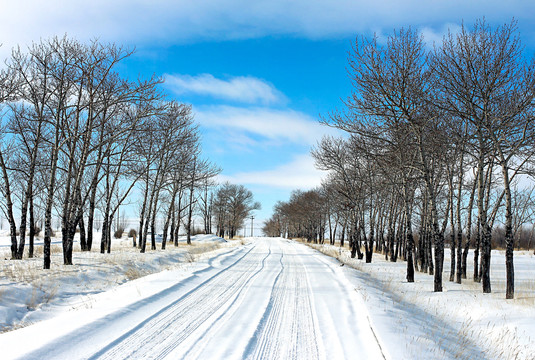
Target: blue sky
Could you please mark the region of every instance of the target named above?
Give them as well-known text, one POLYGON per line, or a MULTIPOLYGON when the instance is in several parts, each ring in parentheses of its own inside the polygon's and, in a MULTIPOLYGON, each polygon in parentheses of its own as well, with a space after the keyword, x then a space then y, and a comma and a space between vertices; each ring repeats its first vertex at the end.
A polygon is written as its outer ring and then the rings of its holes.
POLYGON ((82 41, 94 38, 136 48, 135 54, 121 65, 121 72, 130 77, 157 75, 166 78, 165 88, 170 97, 192 104, 202 133, 204 156, 223 168, 220 179, 242 184, 252 190, 264 208, 256 213, 259 220, 268 218, 276 201, 287 200, 292 189, 307 189, 320 184, 322 173, 314 169, 309 153, 311 147, 325 134, 335 135, 336 131, 317 124, 318 117, 342 105, 340 99, 349 95, 351 88, 345 72, 346 54, 356 36, 377 34, 381 41, 395 28, 411 26, 420 30, 428 42, 439 41, 449 28, 455 32, 463 21, 469 25, 483 16, 493 25, 509 22, 513 17, 518 20, 523 42, 530 57, 535 47, 535 1, 431 1, 295 0, 245 1, 215 0, 181 1, 102 0, 90 1, 1 1, 0 17, 0 57, 5 58, 16 44, 23 46, 50 36, 67 34, 82 41))

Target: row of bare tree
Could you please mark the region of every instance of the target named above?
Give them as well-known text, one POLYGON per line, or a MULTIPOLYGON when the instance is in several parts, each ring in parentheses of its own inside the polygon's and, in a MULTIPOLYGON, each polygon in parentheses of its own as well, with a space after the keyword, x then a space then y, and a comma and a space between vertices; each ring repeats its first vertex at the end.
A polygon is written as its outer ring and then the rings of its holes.
MULTIPOLYGON (((466 259, 469 248, 474 247, 474 280, 482 283, 483 292, 491 292, 490 271, 492 229, 501 222, 504 230, 506 254, 506 298, 514 298, 514 273, 513 252, 515 236, 532 216, 520 199, 530 197, 528 190, 514 190, 532 177, 535 148, 535 61, 524 56, 515 21, 493 29, 484 21, 477 21, 471 29, 463 26, 458 34, 450 33, 430 50, 417 32, 411 29, 396 31, 383 42, 376 38, 358 38, 349 54, 348 73, 353 85, 353 93, 344 103, 344 109, 322 119, 322 123, 346 131, 345 138, 324 138, 312 152, 319 168, 331 171, 322 193, 344 211, 343 222, 349 230, 351 245, 355 244, 358 253, 362 241, 366 251, 366 259, 371 261, 371 250, 374 245, 395 260, 398 254, 407 260, 407 281, 414 282, 414 267, 434 274, 434 291, 442 292, 445 234, 449 230, 451 249, 451 281, 461 282, 466 276, 466 259)), ((308 218, 300 224, 306 227, 308 218)))
POLYGON ((46 40, 32 45, 26 53, 16 48, 0 73, 1 126, 0 167, 2 172, 1 207, 10 225, 12 259, 21 259, 25 250, 27 229, 29 238, 29 257, 34 257, 34 240, 40 219, 44 219, 44 269, 50 269, 51 224, 53 212, 61 218, 62 239, 64 264, 72 264, 73 238, 79 230, 81 250, 90 251, 92 247, 95 210, 100 210, 103 220, 100 250, 110 252, 112 222, 120 206, 130 202, 133 192, 140 200, 139 246, 144 253, 149 226, 152 231, 152 249, 155 249, 155 220, 158 214, 165 213, 165 235, 170 230, 171 241, 176 242, 179 227, 182 222, 190 235, 193 207, 199 197, 193 194, 200 188, 207 188, 220 169, 200 158, 199 137, 190 106, 167 100, 159 89, 162 80, 155 77, 145 80, 130 81, 119 74, 117 65, 133 53, 117 46, 96 41, 86 44, 65 37, 46 40), (21 215, 18 228, 15 219, 16 214, 21 215))

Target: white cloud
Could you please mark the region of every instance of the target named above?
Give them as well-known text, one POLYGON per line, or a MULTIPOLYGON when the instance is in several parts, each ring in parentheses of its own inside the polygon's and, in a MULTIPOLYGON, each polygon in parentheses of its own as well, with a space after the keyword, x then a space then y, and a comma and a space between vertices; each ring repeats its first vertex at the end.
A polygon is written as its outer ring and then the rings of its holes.
POLYGON ((296 144, 309 145, 315 145, 317 141, 321 139, 323 135, 330 134, 339 134, 336 130, 322 125, 315 119, 303 113, 292 110, 279 110, 268 108, 244 108, 221 105, 221 106, 198 107, 194 109, 196 121, 204 128, 219 130, 227 130, 235 134, 259 136, 272 141, 289 142, 296 144))
POLYGON ((219 175, 219 182, 228 181, 232 183, 251 185, 257 185, 287 189, 297 189, 306 190, 321 185, 322 178, 326 176, 326 172, 318 170, 314 167, 314 161, 310 154, 301 154, 294 157, 291 162, 283 164, 272 169, 261 171, 236 173, 232 175, 219 175))
POLYGON ((204 1, 176 0, 117 0, 69 1, 51 0, 47 1, 27 0, 9 1, 3 0, 0 15, 0 32, 3 36, 0 41, 4 46, 1 50, 4 55, 16 44, 27 45, 32 41, 66 33, 82 40, 97 37, 103 40, 138 45, 157 43, 164 44, 176 44, 201 40, 217 40, 241 39, 283 34, 293 36, 318 39, 343 35, 355 35, 359 32, 367 32, 373 29, 391 29, 409 25, 434 28, 445 23, 457 23, 463 20, 469 23, 482 15, 482 5, 487 18, 491 22, 503 22, 515 17, 522 23, 531 24, 532 15, 535 10, 535 3, 520 0, 506 1, 490 0, 486 2, 457 0, 422 3, 418 0, 395 1, 343 0, 316 1, 296 0, 289 2, 285 0, 210 0, 204 1))
POLYGON ((249 76, 234 77, 227 80, 219 79, 210 74, 202 74, 197 76, 183 75, 165 75, 166 85, 171 91, 177 95, 190 94, 206 95, 222 99, 251 103, 273 104, 281 102, 285 100, 285 96, 269 83, 263 80, 249 76))
POLYGON ((440 47, 443 42, 444 36, 448 35, 448 31, 449 32, 455 35, 461 31, 461 26, 457 24, 453 24, 449 23, 444 25, 438 29, 434 29, 429 27, 423 27, 421 30, 425 42, 428 47, 432 48, 435 45, 440 47))

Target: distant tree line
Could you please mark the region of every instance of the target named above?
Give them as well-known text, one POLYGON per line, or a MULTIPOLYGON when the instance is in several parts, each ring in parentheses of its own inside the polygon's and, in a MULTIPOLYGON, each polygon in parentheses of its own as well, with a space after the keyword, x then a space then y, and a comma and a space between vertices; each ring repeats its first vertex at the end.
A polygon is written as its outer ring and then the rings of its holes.
POLYGON ((244 227, 244 223, 254 210, 258 210, 262 207, 259 202, 255 202, 251 191, 247 189, 242 185, 237 185, 226 182, 221 185, 216 191, 213 206, 213 210, 215 221, 217 228, 217 234, 221 237, 227 236, 232 239, 236 236, 239 229, 244 227))
POLYGON ((468 249, 474 248, 473 280, 482 283, 483 293, 491 292, 490 265, 493 235, 502 237, 506 255, 506 299, 514 298, 514 273, 513 250, 516 242, 534 222, 533 190, 521 185, 533 177, 535 146, 535 60, 524 55, 515 21, 495 28, 481 19, 470 29, 463 25, 458 33, 450 33, 430 51, 422 36, 412 29, 400 29, 383 41, 376 38, 358 38, 349 54, 348 72, 353 88, 352 94, 344 101, 344 107, 321 120, 324 124, 346 131, 345 138, 325 137, 312 151, 317 167, 331 172, 321 189, 294 193, 289 202, 277 204, 273 217, 266 223, 265 232, 271 235, 304 237, 311 241, 322 241, 327 228, 332 242, 338 229, 342 243, 346 235, 353 255, 371 262, 373 249, 382 253, 393 262, 400 258, 407 261, 407 281, 414 282, 414 269, 434 275, 434 291, 441 292, 446 235, 451 248, 450 281, 460 282, 466 277, 468 249))

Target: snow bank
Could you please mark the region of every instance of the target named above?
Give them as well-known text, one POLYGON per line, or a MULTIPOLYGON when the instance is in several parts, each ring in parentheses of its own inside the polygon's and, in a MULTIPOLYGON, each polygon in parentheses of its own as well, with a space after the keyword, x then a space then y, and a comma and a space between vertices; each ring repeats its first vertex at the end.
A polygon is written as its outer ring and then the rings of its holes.
POLYGON ((43 270, 42 246, 36 245, 36 259, 10 260, 10 250, 4 239, 0 252, 0 332, 20 327, 55 316, 58 312, 74 304, 87 302, 87 297, 116 287, 126 282, 168 269, 186 269, 196 260, 203 257, 203 253, 219 249, 224 250, 236 245, 214 236, 202 235, 198 240, 195 236, 191 246, 181 242, 178 247, 168 244, 166 251, 157 246, 157 250, 150 250, 150 244, 146 253, 141 254, 138 249, 132 247, 131 240, 113 239, 111 254, 99 254, 99 241, 91 252, 79 252, 79 246, 76 242, 72 266, 62 265, 61 241, 57 238, 53 240, 51 259, 51 270, 43 270))

